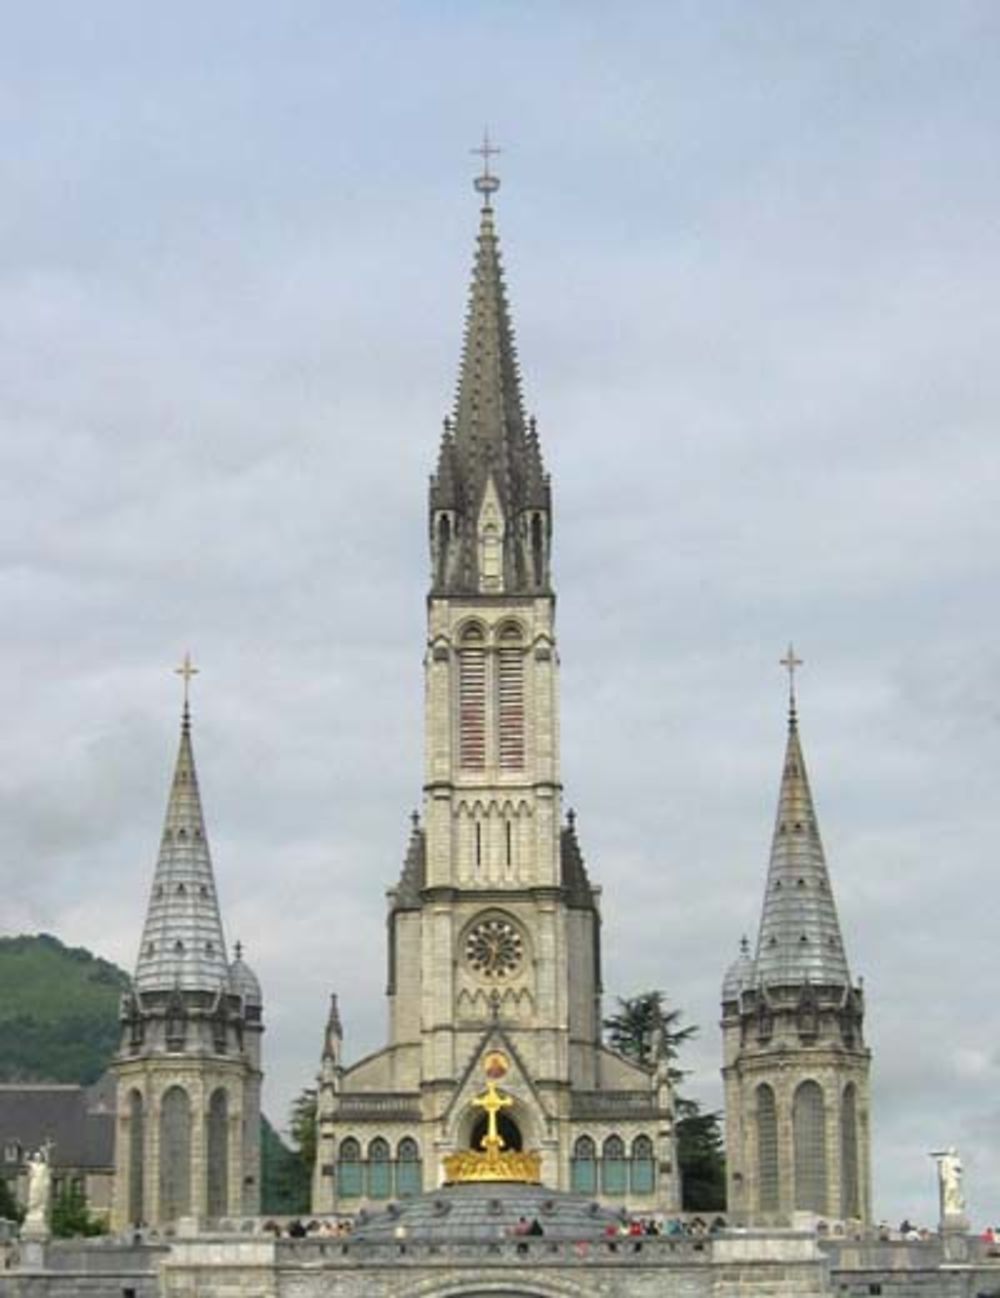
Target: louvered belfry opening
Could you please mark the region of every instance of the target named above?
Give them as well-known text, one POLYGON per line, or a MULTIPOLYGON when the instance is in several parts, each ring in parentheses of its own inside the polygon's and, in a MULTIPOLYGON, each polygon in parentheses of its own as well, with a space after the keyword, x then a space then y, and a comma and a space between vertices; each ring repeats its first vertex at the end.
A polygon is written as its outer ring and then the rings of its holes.
POLYGON ((161 1103, 160 1128, 160 1220, 175 1221, 178 1217, 190 1215, 191 1209, 191 1106, 188 1094, 181 1086, 173 1086, 166 1092, 161 1103))
POLYGON ((524 710, 524 653, 518 627, 508 626, 501 631, 497 657, 498 671, 498 717, 499 763, 502 770, 523 770, 525 757, 524 710))
POLYGON ((486 762, 486 650, 484 633, 479 626, 471 626, 464 632, 459 652, 459 749, 460 765, 466 770, 484 770, 486 762))

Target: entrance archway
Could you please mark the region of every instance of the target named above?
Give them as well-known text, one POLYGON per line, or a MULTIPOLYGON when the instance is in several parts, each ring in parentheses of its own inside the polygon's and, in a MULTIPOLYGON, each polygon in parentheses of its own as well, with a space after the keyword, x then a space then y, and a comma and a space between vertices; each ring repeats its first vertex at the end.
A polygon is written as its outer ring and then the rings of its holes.
MULTIPOLYGON (((497 1126, 498 1132, 504 1142, 503 1149, 513 1151, 523 1151, 523 1139, 521 1131, 517 1123, 506 1112, 502 1112, 497 1115, 497 1126)), ((477 1151, 482 1149, 482 1142, 487 1133, 488 1125, 488 1117, 484 1112, 474 1122, 470 1135, 470 1148, 477 1151)))

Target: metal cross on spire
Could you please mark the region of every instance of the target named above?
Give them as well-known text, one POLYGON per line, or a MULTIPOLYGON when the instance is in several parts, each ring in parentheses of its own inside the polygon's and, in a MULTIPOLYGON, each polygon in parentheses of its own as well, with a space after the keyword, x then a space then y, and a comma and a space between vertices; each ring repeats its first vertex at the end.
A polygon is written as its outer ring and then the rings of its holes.
POLYGON ((184 684, 184 712, 186 717, 189 709, 190 682, 193 676, 199 674, 199 670, 192 664, 190 652, 186 652, 182 665, 174 669, 174 673, 182 677, 184 684))
POLYGON ((475 179, 474 184, 476 191, 483 195, 484 207, 489 208, 491 196, 500 188, 500 180, 490 171, 490 158, 500 154, 502 150, 498 147, 491 144, 488 128, 484 128, 483 143, 478 147, 469 151, 483 157, 483 169, 481 175, 475 179))
POLYGON ((780 664, 787 670, 789 678, 789 708, 791 717, 794 718, 796 710, 795 675, 797 668, 803 665, 803 660, 797 657, 792 643, 790 642, 785 656, 780 660, 780 664))

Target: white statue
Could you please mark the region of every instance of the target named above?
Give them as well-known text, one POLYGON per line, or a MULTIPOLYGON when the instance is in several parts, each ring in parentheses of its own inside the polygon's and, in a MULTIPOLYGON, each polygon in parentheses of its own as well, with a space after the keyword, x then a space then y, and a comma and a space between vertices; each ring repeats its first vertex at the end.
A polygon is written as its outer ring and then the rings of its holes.
POLYGON ((27 1210, 23 1229, 30 1234, 47 1234, 49 1227, 49 1214, 51 1195, 50 1145, 46 1143, 28 1158, 27 1210))
POLYGON ((962 1186, 963 1164, 954 1146, 949 1146, 946 1150, 935 1152, 932 1156, 937 1160, 941 1211, 942 1219, 965 1216, 966 1204, 962 1186))

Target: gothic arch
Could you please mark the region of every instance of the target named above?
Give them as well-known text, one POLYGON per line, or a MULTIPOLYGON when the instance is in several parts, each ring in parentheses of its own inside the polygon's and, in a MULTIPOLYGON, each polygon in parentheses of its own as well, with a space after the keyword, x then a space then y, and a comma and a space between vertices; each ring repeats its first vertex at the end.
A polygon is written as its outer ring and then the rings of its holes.
POLYGON ((131 1089, 128 1098, 129 1133, 128 1203, 128 1221, 135 1226, 145 1221, 145 1190, 144 1186, 145 1174, 145 1107, 143 1095, 138 1089, 131 1089))
POLYGON ((159 1171, 160 1209, 159 1216, 161 1221, 172 1221, 191 1213, 191 1156, 192 1108, 189 1093, 181 1085, 172 1085, 162 1096, 160 1104, 160 1166, 159 1171))
POLYGON ((755 1099, 758 1205, 761 1212, 778 1212, 780 1205, 780 1185, 777 1116, 775 1096, 773 1088, 765 1082, 756 1087, 755 1099))
POLYGON ((857 1088, 854 1082, 849 1082, 844 1088, 841 1099, 840 1130, 840 1175, 841 1193, 840 1216, 846 1219, 861 1217, 859 1178, 860 1162, 858 1144, 857 1088))
POLYGON ((206 1167, 207 1183, 207 1208, 209 1217, 220 1217, 228 1214, 229 1191, 229 1095, 225 1087, 218 1087, 212 1093, 209 1104, 207 1119, 207 1163, 206 1167))
POLYGON ((792 1115, 795 1180, 795 1209, 826 1215, 828 1211, 827 1165, 826 1146, 826 1104, 822 1088, 816 1080, 809 1079, 800 1083, 794 1094, 792 1115))

